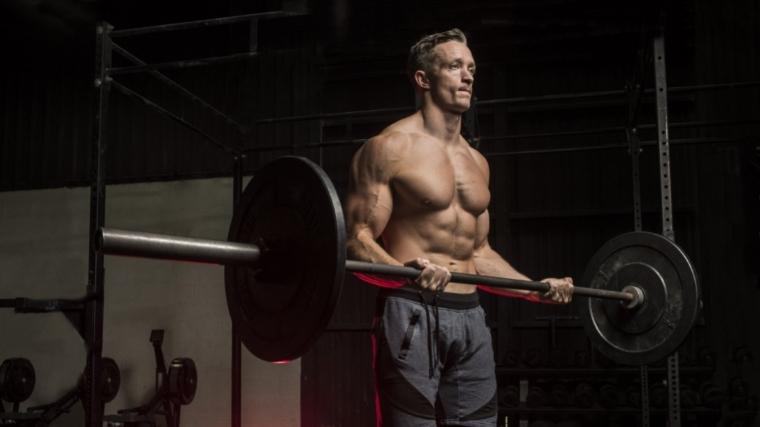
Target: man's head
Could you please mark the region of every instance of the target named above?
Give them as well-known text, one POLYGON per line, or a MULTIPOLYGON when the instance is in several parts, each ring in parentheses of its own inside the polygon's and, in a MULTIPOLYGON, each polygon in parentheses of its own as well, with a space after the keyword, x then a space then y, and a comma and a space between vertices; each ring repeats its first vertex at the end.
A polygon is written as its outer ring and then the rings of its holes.
POLYGON ((414 75, 417 70, 421 70, 427 72, 431 72, 435 63, 435 54, 434 50, 437 45, 453 40, 461 43, 467 46, 467 39, 464 33, 458 28, 454 28, 447 31, 424 36, 416 43, 411 47, 408 58, 407 69, 410 79, 414 80, 414 75))
POLYGON ((409 74, 417 92, 418 98, 422 103, 431 102, 444 110, 461 113, 469 109, 472 93, 472 86, 474 81, 475 65, 473 57, 467 45, 467 39, 462 31, 456 28, 447 31, 426 36, 419 40, 410 50, 408 65, 409 74))

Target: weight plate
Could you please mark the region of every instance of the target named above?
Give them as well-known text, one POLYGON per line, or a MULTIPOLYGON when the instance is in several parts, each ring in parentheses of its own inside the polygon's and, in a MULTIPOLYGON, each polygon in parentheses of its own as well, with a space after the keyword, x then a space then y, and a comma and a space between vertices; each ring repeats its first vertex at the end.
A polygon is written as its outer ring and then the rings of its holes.
POLYGON ((225 276, 227 301, 231 317, 246 347, 259 358, 273 362, 285 362, 302 356, 321 334, 332 316, 343 283, 345 267, 345 226, 339 198, 326 173, 310 160, 292 156, 277 159, 258 171, 244 191, 231 223, 228 240, 259 245, 262 249, 261 262, 256 266, 227 266, 225 276))
POLYGON ((120 387, 120 370, 114 359, 107 357, 103 357, 101 364, 102 375, 101 378, 101 398, 104 404, 113 400, 118 394, 120 387))
POLYGON ((583 286, 600 289, 619 291, 629 285, 639 286, 645 293, 645 302, 637 307, 628 310, 622 302, 591 298, 582 301, 581 313, 586 331, 593 344, 606 356, 619 363, 631 365, 650 364, 666 357, 679 347, 695 323, 700 307, 700 292, 695 271, 689 259, 680 247, 662 235, 648 232, 632 232, 617 236, 604 244, 590 260, 582 280, 583 286))
POLYGON ((168 380, 169 398, 183 405, 186 405, 192 402, 196 393, 197 387, 197 371, 193 360, 189 358, 174 358, 171 363, 168 374, 168 380))
POLYGON ((34 389, 36 377, 34 367, 28 359, 22 358, 8 358, 0 366, 0 399, 12 403, 19 403, 24 401, 30 397, 34 389))

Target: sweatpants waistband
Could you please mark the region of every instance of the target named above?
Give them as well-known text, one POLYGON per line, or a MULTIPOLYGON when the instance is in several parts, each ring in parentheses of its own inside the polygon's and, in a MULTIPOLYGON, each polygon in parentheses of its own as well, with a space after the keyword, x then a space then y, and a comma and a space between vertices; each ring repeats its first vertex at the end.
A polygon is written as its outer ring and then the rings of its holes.
POLYGON ((393 289, 381 289, 378 295, 383 300, 389 297, 395 297, 410 300, 415 302, 438 306, 440 308, 463 310, 475 308, 479 306, 479 297, 478 292, 466 294, 439 292, 408 287, 404 287, 393 289))

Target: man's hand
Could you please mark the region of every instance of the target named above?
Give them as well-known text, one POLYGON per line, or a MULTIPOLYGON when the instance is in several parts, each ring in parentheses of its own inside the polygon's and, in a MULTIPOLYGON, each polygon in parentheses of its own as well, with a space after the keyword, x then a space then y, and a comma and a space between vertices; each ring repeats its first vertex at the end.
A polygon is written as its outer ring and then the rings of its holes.
POLYGON ((417 284, 424 289, 437 290, 443 291, 445 287, 451 279, 451 274, 449 270, 442 266, 431 263, 427 258, 417 258, 414 260, 408 262, 404 265, 423 270, 416 280, 417 284))
POLYGON ((542 298, 550 300, 557 303, 566 304, 572 300, 573 286, 573 279, 570 277, 565 277, 563 278, 548 278, 541 280, 541 281, 550 285, 549 291, 542 295, 542 298))

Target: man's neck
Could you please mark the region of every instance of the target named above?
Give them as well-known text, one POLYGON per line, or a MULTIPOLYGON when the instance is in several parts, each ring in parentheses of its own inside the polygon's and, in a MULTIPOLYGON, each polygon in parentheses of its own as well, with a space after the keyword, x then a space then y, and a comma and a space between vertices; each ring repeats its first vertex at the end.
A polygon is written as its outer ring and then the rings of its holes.
POLYGON ((430 103, 424 103, 420 111, 424 127, 427 132, 436 138, 446 143, 454 143, 459 141, 461 130, 461 123, 462 115, 458 113, 445 111, 430 103))

